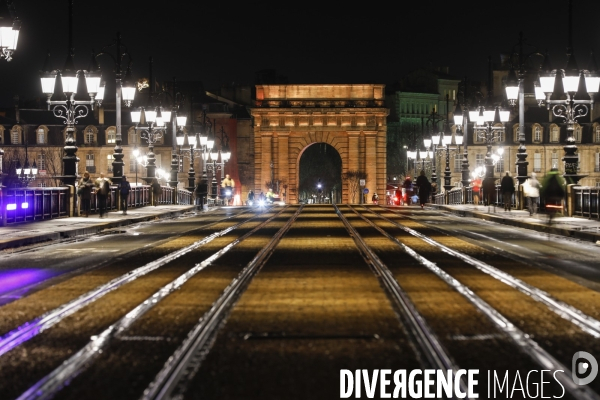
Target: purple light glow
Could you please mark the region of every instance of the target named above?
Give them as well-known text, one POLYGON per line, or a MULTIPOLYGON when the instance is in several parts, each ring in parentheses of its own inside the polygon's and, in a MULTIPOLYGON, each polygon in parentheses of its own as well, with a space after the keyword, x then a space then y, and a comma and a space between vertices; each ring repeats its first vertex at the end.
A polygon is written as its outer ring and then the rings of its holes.
POLYGON ((16 204, 8 204, 7 203, 6 208, 7 211, 16 210, 16 204))
POLYGON ((21 208, 23 209, 27 209, 28 208, 28 204, 29 203, 25 202, 21 204, 21 208))
POLYGON ((31 284, 40 282, 57 274, 51 270, 41 269, 15 269, 11 270, 0 271, 0 296, 8 292, 27 286, 31 284))

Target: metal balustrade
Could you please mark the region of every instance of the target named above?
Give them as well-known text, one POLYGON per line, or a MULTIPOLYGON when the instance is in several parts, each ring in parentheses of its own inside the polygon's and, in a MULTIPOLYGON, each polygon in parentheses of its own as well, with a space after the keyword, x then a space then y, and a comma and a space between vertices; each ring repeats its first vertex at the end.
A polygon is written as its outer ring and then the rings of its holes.
MULTIPOLYGON (((74 195, 75 189, 68 187, 42 187, 38 188, 4 188, 0 193, 0 225, 15 223, 28 222, 65 217, 69 217, 72 204, 75 209, 74 215, 78 215, 78 211, 81 202, 79 196, 74 195)), ((185 189, 178 189, 168 186, 162 186, 162 193, 157 199, 157 204, 164 205, 172 204, 191 205, 193 200, 193 193, 185 189)), ((132 186, 127 199, 128 209, 143 207, 151 205, 151 189, 149 185, 132 186)), ((107 200, 107 210, 120 210, 118 185, 112 185, 107 200)), ((93 190, 91 194, 90 209, 91 214, 99 211, 97 194, 93 190)))
POLYGON ((575 215, 590 218, 600 218, 600 204, 599 200, 600 192, 600 187, 580 186, 572 186, 573 204, 573 215, 575 215))
POLYGON ((0 216, 2 224, 37 221, 68 216, 70 198, 69 194, 70 190, 68 187, 45 187, 43 188, 22 188, 6 189, 2 190, 2 212, 0 216))

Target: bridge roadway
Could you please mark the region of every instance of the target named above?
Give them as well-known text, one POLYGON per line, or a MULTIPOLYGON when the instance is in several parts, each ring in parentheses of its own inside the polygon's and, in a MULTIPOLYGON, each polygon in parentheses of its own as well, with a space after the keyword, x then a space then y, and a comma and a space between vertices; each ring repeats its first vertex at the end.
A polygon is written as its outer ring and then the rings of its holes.
MULTIPOLYGON (((307 205, 268 208, 260 212, 245 208, 221 208, 205 213, 169 209, 170 218, 126 221, 116 217, 83 223, 108 228, 81 238, 6 249, 0 262, 0 272, 5 278, 22 270, 47 270, 52 272, 23 286, 0 290, 0 399, 168 399, 339 399, 341 370, 479 369, 479 398, 487 398, 487 370, 508 374, 511 388, 517 372, 524 378, 530 370, 563 370, 556 380, 546 375, 544 395, 595 399, 600 391, 598 380, 585 387, 573 384, 570 371, 572 354, 583 350, 600 357, 600 300, 600 250, 593 241, 554 235, 540 219, 531 222, 538 230, 518 227, 529 215, 490 213, 484 219, 458 215, 486 211, 406 207, 307 205)), ((590 221, 583 221, 573 232, 593 232, 590 221)), ((568 220, 562 220, 557 231, 571 237, 568 220)))

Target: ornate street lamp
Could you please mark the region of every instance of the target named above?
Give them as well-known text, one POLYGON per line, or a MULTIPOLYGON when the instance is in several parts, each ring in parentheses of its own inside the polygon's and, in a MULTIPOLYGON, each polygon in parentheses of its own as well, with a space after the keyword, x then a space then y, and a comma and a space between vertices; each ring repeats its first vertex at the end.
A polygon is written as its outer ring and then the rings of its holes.
MULTIPOLYGON (((519 125, 519 131, 518 135, 519 145, 517 152, 517 179, 520 185, 524 183, 528 178, 527 167, 529 163, 526 161, 527 157, 525 142, 525 123, 524 119, 525 111, 525 94, 524 89, 525 79, 527 75, 526 61, 532 57, 544 57, 541 53, 534 51, 525 55, 523 53, 523 34, 520 33, 519 47, 517 68, 515 70, 511 56, 511 68, 508 75, 505 88, 508 102, 511 106, 515 106, 518 101, 519 125)), ((539 106, 544 101, 545 96, 537 80, 533 84, 536 99, 539 106)), ((540 67, 535 68, 539 71, 540 67)))
MULTIPOLYGON (((221 171, 221 182, 224 177, 224 167, 230 157, 231 153, 228 146, 228 137, 222 126, 221 128, 221 135, 220 139, 221 145, 221 149, 218 149, 213 146, 210 152, 210 161, 213 163, 208 163, 207 168, 208 171, 211 171, 212 175, 211 190, 211 196, 213 199, 218 198, 218 183, 216 177, 218 169, 221 171)), ((213 142, 214 144, 214 137, 213 142)))
POLYGON ((3 7, 0 8, 0 59, 4 59, 8 62, 12 60, 12 53, 16 50, 17 46, 21 23, 15 12, 13 0, 8 0, 3 3, 3 7))
MULTIPOLYGON (((113 60, 114 65, 116 88, 116 129, 115 146, 113 156, 113 176, 112 181, 115 185, 120 183, 123 175, 123 160, 124 154, 121 146, 122 140, 121 105, 122 101, 126 107, 131 106, 135 96, 135 86, 131 78, 131 69, 132 59, 126 47, 122 44, 120 32, 118 32, 115 42, 113 44, 103 47, 101 51, 94 56, 94 62, 97 57, 105 55, 109 56, 113 60), (124 57, 128 57, 128 63, 124 74, 123 61, 124 57), (111 54, 109 51, 113 46, 115 53, 111 54)), ((105 92, 105 82, 101 82, 96 98, 97 105, 101 107, 105 92)))
POLYGON ((485 167, 484 188, 492 186, 488 183, 486 186, 486 182, 495 181, 494 174, 494 157, 492 151, 493 143, 502 141, 502 135, 505 130, 504 124, 508 121, 510 115, 510 111, 502 110, 498 106, 493 110, 485 110, 484 106, 479 106, 473 111, 469 111, 469 119, 474 122, 474 128, 476 136, 481 139, 485 140, 487 146, 487 150, 485 160, 485 167))
POLYGON ((579 164, 576 142, 573 132, 578 119, 587 116, 593 108, 595 93, 599 91, 600 79, 595 70, 595 65, 592 58, 591 66, 594 70, 579 70, 572 51, 571 37, 569 33, 569 47, 567 51, 568 61, 565 69, 552 69, 548 61, 545 65, 544 71, 539 73, 540 85, 546 96, 545 102, 548 110, 552 109, 552 114, 556 117, 562 118, 567 125, 567 138, 564 148, 565 154, 563 158, 564 164, 564 177, 577 185, 579 180, 586 176, 578 174, 579 164))
POLYGON ((135 126, 136 132, 140 131, 140 137, 148 142, 148 147, 146 171, 146 176, 141 178, 148 184, 156 177, 156 160, 154 150, 154 146, 164 135, 167 128, 166 123, 171 123, 171 110, 163 109, 163 107, 154 105, 154 90, 153 92, 154 83, 152 75, 152 57, 150 57, 150 90, 148 104, 144 107, 139 107, 131 109, 131 119, 135 126))
POLYGON ((72 28, 72 6, 73 0, 69 0, 69 24, 68 57, 62 70, 49 70, 49 53, 40 75, 43 93, 47 95, 48 110, 52 109, 54 116, 65 120, 66 127, 65 152, 63 159, 63 175, 59 177, 65 185, 73 185, 79 176, 77 168, 79 159, 76 155, 77 149, 74 133, 77 119, 85 117, 89 114, 89 107, 93 110, 96 95, 99 89, 101 76, 94 59, 89 70, 75 70, 74 63, 74 54, 72 28), (90 100, 75 100, 79 78, 81 73, 85 76, 87 88, 90 100), (62 90, 67 100, 51 100, 53 95, 58 75, 61 75, 62 90))
POLYGON ((468 142, 465 137, 468 131, 468 115, 467 108, 463 109, 459 103, 457 102, 453 117, 456 128, 455 137, 455 143, 459 146, 464 143, 463 152, 463 156, 461 164, 461 182, 464 187, 468 187, 470 183, 469 173, 468 152, 468 142))
POLYGON ((445 119, 433 109, 430 115, 424 123, 424 125, 430 126, 428 135, 424 135, 424 144, 427 151, 431 149, 433 157, 432 170, 431 176, 432 188, 431 194, 434 196, 436 191, 437 182, 436 167, 437 152, 443 149, 438 147, 441 146, 441 136, 438 130, 439 123, 444 121, 445 119))

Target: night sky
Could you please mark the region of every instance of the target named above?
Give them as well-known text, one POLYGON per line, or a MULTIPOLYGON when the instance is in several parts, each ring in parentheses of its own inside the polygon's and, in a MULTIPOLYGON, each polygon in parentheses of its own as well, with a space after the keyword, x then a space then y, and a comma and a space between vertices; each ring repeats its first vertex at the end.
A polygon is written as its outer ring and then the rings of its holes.
MULTIPOLYGON (((422 66, 448 66, 451 76, 487 82, 488 56, 499 63, 501 53, 510 53, 518 42, 520 30, 527 41, 543 52, 547 49, 555 67, 564 67, 568 38, 568 2, 555 0, 540 2, 511 1, 497 2, 468 1, 458 2, 406 1, 394 2, 243 2, 172 0, 163 4, 128 0, 83 1, 73 0, 73 27, 76 68, 88 68, 92 49, 98 52, 102 47, 112 43, 119 30, 133 60, 134 79, 149 76, 149 57, 153 56, 153 75, 157 80, 202 81, 206 89, 211 90, 225 84, 254 84, 255 72, 271 68, 292 83, 393 83, 412 70, 422 66)), ((68 48, 68 0, 14 0, 17 13, 22 21, 21 36, 12 62, 0 61, 0 107, 12 106, 14 94, 23 99, 43 98, 38 73, 49 49, 54 68, 63 68, 68 48)), ((600 65, 600 2, 573 0, 573 38, 575 54, 580 68, 587 67, 591 49, 596 53, 596 61, 600 65)), ((107 57, 99 59, 106 80, 114 82, 113 62, 107 57)))

